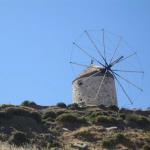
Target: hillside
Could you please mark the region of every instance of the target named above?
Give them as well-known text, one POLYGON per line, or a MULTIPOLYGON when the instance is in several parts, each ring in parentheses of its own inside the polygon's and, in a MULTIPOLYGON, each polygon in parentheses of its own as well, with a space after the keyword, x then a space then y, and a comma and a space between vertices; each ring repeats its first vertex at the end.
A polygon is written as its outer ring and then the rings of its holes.
POLYGON ((102 105, 95 107, 94 106, 88 107, 84 106, 80 107, 76 104, 74 104, 67 106, 63 103, 58 103, 57 106, 40 106, 32 102, 27 101, 18 106, 10 105, 1 105, 0 108, 0 150, 49 150, 47 149, 56 150, 75 150, 79 149, 94 150, 108 149, 123 150, 150 150, 150 110, 131 110, 122 108, 120 109, 114 106, 106 107, 102 105))

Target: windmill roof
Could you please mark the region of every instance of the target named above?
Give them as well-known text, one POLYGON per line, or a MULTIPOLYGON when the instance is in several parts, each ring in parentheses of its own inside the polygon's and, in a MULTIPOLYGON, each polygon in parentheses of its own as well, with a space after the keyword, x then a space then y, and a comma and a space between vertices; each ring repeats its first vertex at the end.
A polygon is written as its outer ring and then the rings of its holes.
POLYGON ((99 72, 99 74, 97 74, 94 76, 98 75, 102 75, 102 72, 103 74, 105 70, 106 69, 100 66, 98 66, 94 64, 93 64, 89 66, 82 72, 73 80, 73 82, 77 80, 78 79, 85 77, 88 77, 97 72, 99 72))

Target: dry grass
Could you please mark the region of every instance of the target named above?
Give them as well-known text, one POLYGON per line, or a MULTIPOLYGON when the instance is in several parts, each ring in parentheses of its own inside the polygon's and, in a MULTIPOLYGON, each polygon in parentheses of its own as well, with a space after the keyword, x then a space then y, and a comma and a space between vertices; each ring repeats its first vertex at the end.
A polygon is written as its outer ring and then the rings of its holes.
POLYGON ((11 145, 10 145, 7 143, 0 143, 0 150, 38 150, 35 146, 31 146, 29 145, 25 147, 18 147, 11 145))

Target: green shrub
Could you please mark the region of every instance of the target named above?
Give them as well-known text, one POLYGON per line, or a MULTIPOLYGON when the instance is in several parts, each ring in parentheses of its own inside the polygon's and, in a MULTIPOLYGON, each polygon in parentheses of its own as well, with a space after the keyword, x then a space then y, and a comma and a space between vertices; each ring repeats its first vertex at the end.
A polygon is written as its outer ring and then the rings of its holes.
POLYGON ((66 104, 63 102, 59 102, 59 104, 58 102, 56 106, 62 108, 66 108, 66 104))
POLYGON ((25 133, 19 131, 15 131, 10 137, 9 139, 9 143, 12 144, 13 144, 17 146, 21 146, 29 142, 29 141, 26 136, 25 133))
POLYGON ((32 107, 36 107, 37 105, 35 102, 27 100, 24 101, 20 104, 23 106, 32 107))

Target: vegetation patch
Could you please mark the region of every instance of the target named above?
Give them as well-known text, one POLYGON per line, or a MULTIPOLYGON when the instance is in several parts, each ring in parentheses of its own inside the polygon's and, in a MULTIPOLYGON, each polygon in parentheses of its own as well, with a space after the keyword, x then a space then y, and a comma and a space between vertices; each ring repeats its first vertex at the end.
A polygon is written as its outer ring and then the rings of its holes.
POLYGON ((121 144, 125 146, 130 149, 134 149, 132 150, 136 149, 136 148, 133 142, 129 139, 123 134, 121 133, 119 133, 113 137, 105 139, 104 141, 103 139, 102 146, 103 148, 114 149, 115 149, 115 148, 117 144, 121 144))
POLYGON ((120 125, 123 121, 119 118, 120 119, 116 118, 110 116, 100 115, 96 117, 94 121, 94 123, 102 125, 106 127, 113 126, 120 126, 120 125))
POLYGON ((150 145, 146 144, 144 146, 143 144, 142 150, 150 150, 150 145))
POLYGON ((89 131, 83 131, 78 133, 74 136, 77 138, 83 141, 91 142, 95 142, 96 140, 97 139, 93 136, 95 135, 93 134, 89 131))
POLYGON ((75 149, 68 143, 86 143, 89 149, 113 149, 117 150, 124 149, 130 149, 134 150, 138 148, 142 150, 149 150, 150 124, 149 125, 150 119, 146 112, 140 112, 140 114, 136 114, 137 111, 124 109, 117 111, 116 107, 108 107, 104 106, 106 109, 99 108, 99 106, 90 106, 82 108, 77 104, 73 104, 66 107, 67 108, 52 106, 53 107, 41 106, 34 107, 21 106, 5 105, 2 107, 0 107, 0 142, 7 142, 17 147, 12 147, 16 150, 18 149, 17 146, 21 149, 23 145, 23 148, 30 147, 31 150, 34 144, 36 150, 39 149, 55 149, 59 150, 64 149, 75 149), (113 131, 113 127, 118 129, 113 131))
POLYGON ((10 137, 9 139, 9 143, 12 144, 16 145, 17 146, 21 146, 25 144, 29 143, 29 142, 28 138, 27 138, 25 133, 19 131, 15 131, 10 137))
POLYGON ((78 104, 76 103, 72 103, 74 104, 70 104, 66 107, 69 109, 74 110, 80 110, 80 108, 78 104))
POLYGON ((139 115, 133 114, 129 115, 127 115, 126 120, 127 125, 133 128, 137 128, 142 129, 150 130, 150 119, 147 117, 139 115))
POLYGON ((65 103, 61 102, 59 102, 59 104, 58 102, 56 106, 62 108, 66 108, 67 107, 65 103))
POLYGON ((35 108, 37 107, 37 104, 35 102, 27 100, 24 101, 20 104, 23 106, 25 106, 35 108))
POLYGON ((41 120, 41 116, 38 112, 34 111, 30 111, 26 109, 17 107, 10 107, 6 109, 5 112, 2 112, 3 115, 7 117, 20 116, 24 116, 29 117, 34 119, 38 122, 42 121, 41 120))
POLYGON ((55 119, 56 117, 56 113, 53 111, 50 110, 45 112, 44 113, 42 117, 44 119, 50 118, 51 119, 55 119))
POLYGON ((81 126, 87 124, 87 123, 86 119, 83 118, 78 116, 77 114, 73 113, 65 113, 63 114, 58 116, 56 120, 56 121, 61 123, 68 128, 76 128, 81 126))

